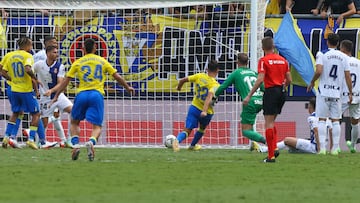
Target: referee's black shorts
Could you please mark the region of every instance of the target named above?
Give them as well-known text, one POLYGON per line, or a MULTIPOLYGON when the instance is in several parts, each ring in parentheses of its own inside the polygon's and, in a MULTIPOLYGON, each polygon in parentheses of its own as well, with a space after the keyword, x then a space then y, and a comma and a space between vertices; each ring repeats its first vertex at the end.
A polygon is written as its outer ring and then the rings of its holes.
POLYGON ((276 86, 274 87, 266 88, 263 97, 263 114, 266 115, 275 115, 280 114, 283 106, 285 102, 286 96, 286 91, 284 91, 283 86, 276 86))

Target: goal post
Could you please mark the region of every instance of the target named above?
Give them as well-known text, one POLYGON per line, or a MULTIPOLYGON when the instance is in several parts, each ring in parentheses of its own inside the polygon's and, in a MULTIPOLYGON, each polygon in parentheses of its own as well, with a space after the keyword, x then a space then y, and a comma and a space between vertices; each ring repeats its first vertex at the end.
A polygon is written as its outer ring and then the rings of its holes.
MULTIPOLYGON (((131 96, 109 76, 105 84, 105 113, 102 134, 98 144, 106 146, 131 146, 144 147, 161 146, 166 135, 171 134, 177 135, 183 128, 188 108, 194 95, 191 84, 186 84, 180 92, 175 89, 179 79, 200 72, 206 71, 209 60, 217 60, 221 67, 217 80, 221 83, 236 68, 237 52, 243 52, 249 55, 251 68, 256 70, 257 62, 262 53, 261 44, 264 28, 266 0, 212 1, 83 1, 66 0, 35 1, 8 0, 0 2, 0 6, 8 16, 1 16, 0 34, 1 58, 4 54, 17 48, 16 40, 23 36, 29 36, 33 41, 33 54, 44 48, 43 40, 47 35, 55 36, 59 43, 59 59, 68 70, 74 61, 82 55, 82 42, 87 38, 94 38, 97 43, 98 54, 107 59, 136 91, 136 96, 131 96)), ((240 124, 241 103, 234 88, 228 88, 215 107, 215 114, 200 143, 209 147, 244 147, 249 141, 241 135, 240 124)), ((6 85, 2 78, 1 85, 2 95, 0 105, 0 111, 10 116, 10 107, 5 90, 6 85)), ((89 138, 92 129, 88 122, 81 122, 81 143, 89 138)), ((66 95, 73 100, 77 87, 77 81, 73 80, 67 88, 66 95)), ((47 139, 51 141, 59 140, 51 124, 47 133, 47 139)), ((66 134, 68 130, 68 114, 62 113, 62 121, 66 134)), ((6 120, 0 120, 0 130, 5 132, 6 120)), ((257 123, 257 129, 263 129, 263 120, 257 123)), ((184 143, 191 142, 193 133, 184 143)))

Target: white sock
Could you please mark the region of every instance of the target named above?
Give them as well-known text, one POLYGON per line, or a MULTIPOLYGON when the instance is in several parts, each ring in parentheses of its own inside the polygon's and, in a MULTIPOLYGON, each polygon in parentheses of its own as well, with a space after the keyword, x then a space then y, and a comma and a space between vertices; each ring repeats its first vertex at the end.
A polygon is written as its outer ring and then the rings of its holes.
POLYGON ((260 151, 260 152, 265 153, 269 152, 268 151, 268 147, 265 145, 260 145, 260 149, 259 147, 260 151))
POLYGON ((68 116, 68 138, 67 139, 69 143, 71 140, 71 130, 70 132, 71 126, 71 113, 69 113, 68 116))
POLYGON ((50 116, 48 119, 48 124, 55 122, 53 121, 57 119, 53 116, 50 116))
POLYGON ((66 142, 66 139, 63 127, 61 123, 61 120, 56 118, 57 119, 53 120, 54 127, 58 134, 58 135, 62 142, 66 142))
POLYGON ((318 131, 320 146, 320 150, 326 150, 326 134, 327 136, 326 130, 327 132, 326 122, 323 120, 319 120, 318 125, 318 131))
POLYGON ((277 143, 277 147, 279 150, 287 148, 286 147, 286 146, 284 142, 285 141, 282 141, 277 143))
POLYGON ((340 137, 341 130, 340 126, 339 121, 335 121, 337 122, 332 122, 333 127, 332 130, 333 145, 333 149, 332 147, 331 151, 335 151, 338 150, 339 147, 340 137))
POLYGON ((352 128, 351 133, 351 146, 354 147, 355 147, 355 146, 357 142, 359 130, 359 124, 354 124, 356 125, 351 124, 352 128))

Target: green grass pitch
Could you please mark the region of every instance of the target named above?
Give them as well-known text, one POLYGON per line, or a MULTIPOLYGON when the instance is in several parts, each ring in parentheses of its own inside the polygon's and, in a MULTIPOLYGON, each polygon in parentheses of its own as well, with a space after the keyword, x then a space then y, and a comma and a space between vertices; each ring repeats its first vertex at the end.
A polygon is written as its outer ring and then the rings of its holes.
POLYGON ((342 153, 338 156, 293 154, 282 151, 275 164, 260 162, 266 155, 246 150, 224 149, 204 149, 198 152, 193 152, 182 149, 178 154, 166 149, 143 148, 139 149, 129 148, 96 148, 95 162, 88 162, 85 148, 81 149, 79 160, 71 161, 70 149, 33 150, 26 148, 21 150, 11 149, 0 149, 1 189, 0 202, 12 203, 20 202, 43 203, 47 202, 56 203, 76 203, 149 202, 202 202, 226 203, 240 202, 359 202, 360 180, 360 167, 359 154, 342 153))

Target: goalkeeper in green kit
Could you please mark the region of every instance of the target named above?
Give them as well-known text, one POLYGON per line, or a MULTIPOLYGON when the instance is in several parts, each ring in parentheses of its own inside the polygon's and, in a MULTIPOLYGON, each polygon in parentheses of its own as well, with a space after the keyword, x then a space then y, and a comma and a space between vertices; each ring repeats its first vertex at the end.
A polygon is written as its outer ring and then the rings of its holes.
MULTIPOLYGON (((232 72, 224 82, 220 86, 215 93, 216 98, 223 93, 223 91, 231 85, 234 84, 236 90, 240 95, 243 100, 246 97, 252 88, 254 84, 257 79, 257 73, 254 71, 248 68, 248 61, 249 59, 247 55, 241 52, 238 56, 238 68, 232 72)), ((241 118, 242 134, 249 139, 258 142, 266 144, 266 139, 260 134, 253 130, 253 126, 257 115, 262 109, 263 98, 264 88, 263 83, 258 90, 254 93, 250 100, 248 105, 243 105, 242 108, 241 118)), ((249 149, 252 150, 252 147, 249 149)))

